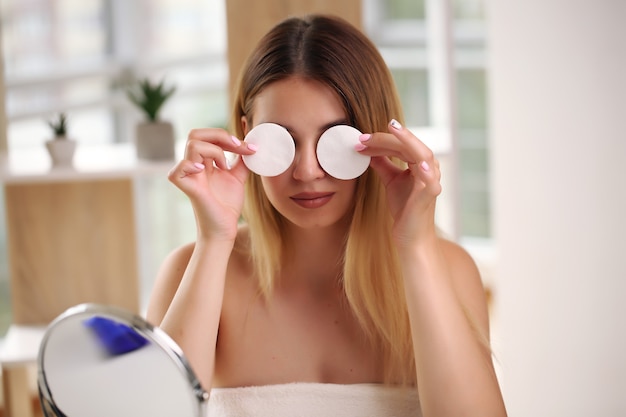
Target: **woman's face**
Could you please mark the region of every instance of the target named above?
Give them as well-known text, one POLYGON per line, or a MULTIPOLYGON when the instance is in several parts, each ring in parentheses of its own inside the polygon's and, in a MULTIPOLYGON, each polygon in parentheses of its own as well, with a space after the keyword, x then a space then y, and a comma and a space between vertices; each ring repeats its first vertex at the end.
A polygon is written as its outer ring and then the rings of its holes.
POLYGON ((245 133, 260 123, 276 123, 286 128, 295 141, 295 158, 288 170, 276 177, 262 177, 262 183, 267 197, 276 210, 292 223, 303 228, 324 227, 333 225, 345 218, 352 206, 357 180, 339 180, 330 176, 320 167, 316 153, 316 148, 319 137, 330 127, 341 124, 349 124, 348 118, 338 97, 331 88, 319 82, 296 77, 292 77, 269 84, 255 99, 253 109, 253 118, 254 126, 250 126, 245 118, 243 120, 245 133))

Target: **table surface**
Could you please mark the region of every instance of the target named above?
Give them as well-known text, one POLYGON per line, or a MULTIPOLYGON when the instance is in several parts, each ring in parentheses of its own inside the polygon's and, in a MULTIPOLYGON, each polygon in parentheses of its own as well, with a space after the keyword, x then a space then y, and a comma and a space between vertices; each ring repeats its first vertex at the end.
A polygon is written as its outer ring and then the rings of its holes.
POLYGON ((47 326, 33 326, 11 325, 4 338, 4 341, 0 350, 0 364, 3 368, 16 367, 36 363, 40 344, 43 339, 47 326))
MULTIPOLYGON (((165 175, 175 164, 176 160, 156 161, 144 161, 137 158, 133 143, 125 143, 121 144, 85 145, 78 144, 72 167, 52 167, 50 158, 45 148, 35 148, 12 150, 8 152, 0 152, 0 182, 7 184, 22 183, 74 181, 100 179, 109 179, 145 176, 165 175)), ((182 155, 182 150, 177 148, 177 155, 182 155)))

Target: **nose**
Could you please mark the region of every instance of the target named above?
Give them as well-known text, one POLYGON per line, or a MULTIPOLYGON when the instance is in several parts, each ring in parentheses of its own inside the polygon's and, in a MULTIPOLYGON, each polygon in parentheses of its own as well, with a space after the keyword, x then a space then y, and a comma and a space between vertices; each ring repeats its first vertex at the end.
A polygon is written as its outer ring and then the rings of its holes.
POLYGON ((310 181, 322 178, 326 175, 319 163, 317 157, 315 146, 304 146, 296 149, 294 161, 293 178, 300 181, 310 181))

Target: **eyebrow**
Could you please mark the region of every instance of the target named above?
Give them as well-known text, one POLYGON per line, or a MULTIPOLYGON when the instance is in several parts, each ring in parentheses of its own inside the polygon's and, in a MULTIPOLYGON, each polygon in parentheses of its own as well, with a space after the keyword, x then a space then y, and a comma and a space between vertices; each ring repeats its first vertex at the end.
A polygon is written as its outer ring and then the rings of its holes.
POLYGON ((334 121, 329 123, 325 125, 320 129, 320 133, 322 133, 332 127, 339 125, 345 125, 349 124, 348 120, 344 118, 334 121))
MULTIPOLYGON (((346 118, 341 118, 325 124, 320 127, 318 131, 320 135, 327 130, 332 127, 339 125, 345 125, 349 124, 346 118)), ((287 130, 293 137, 293 129, 288 126, 277 123, 281 126, 287 130)))

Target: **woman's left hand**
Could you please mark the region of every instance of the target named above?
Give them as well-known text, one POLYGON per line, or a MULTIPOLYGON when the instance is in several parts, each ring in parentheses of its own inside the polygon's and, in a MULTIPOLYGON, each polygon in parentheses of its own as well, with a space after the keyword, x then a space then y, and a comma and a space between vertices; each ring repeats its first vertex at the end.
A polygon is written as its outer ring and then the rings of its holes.
POLYGON ((361 136, 361 141, 365 148, 357 145, 358 152, 372 157, 371 166, 379 175, 386 189, 388 203, 394 222, 393 234, 399 245, 413 245, 424 239, 436 237, 435 218, 435 211, 436 199, 442 189, 440 182, 441 175, 438 162, 432 151, 411 132, 393 119, 388 127, 389 133, 380 132, 361 136), (406 168, 395 163, 388 157, 395 157, 407 164, 406 168))

